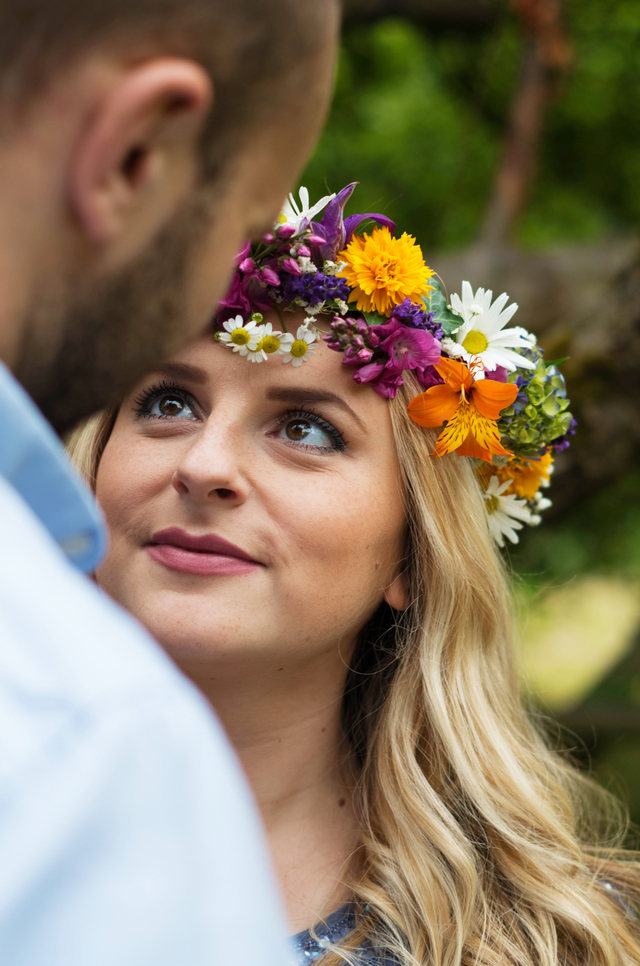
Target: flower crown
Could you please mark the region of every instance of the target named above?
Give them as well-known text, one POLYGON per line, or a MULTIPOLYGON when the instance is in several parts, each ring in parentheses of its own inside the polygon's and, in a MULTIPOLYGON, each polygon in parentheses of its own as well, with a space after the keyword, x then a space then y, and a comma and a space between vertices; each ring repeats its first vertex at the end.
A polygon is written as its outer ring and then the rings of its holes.
POLYGON ((247 244, 237 258, 231 286, 216 315, 216 339, 251 362, 261 363, 273 356, 300 367, 314 351, 320 338, 344 356, 343 364, 353 369, 353 379, 392 399, 404 383, 404 372, 412 371, 425 390, 410 401, 407 412, 419 426, 442 427, 433 456, 454 453, 474 459, 493 538, 503 547, 505 537, 515 544, 523 524, 539 524, 539 512, 552 504, 540 492, 549 485, 554 453, 567 448, 576 423, 568 409, 565 382, 555 363, 546 363, 533 335, 520 327, 506 327, 518 308, 504 293, 492 302, 493 293, 463 281, 461 295, 453 294, 448 302, 436 276, 425 263, 420 246, 407 232, 396 238, 394 222, 382 214, 344 215, 344 207, 356 186, 356 182, 310 206, 308 190, 300 188, 300 205, 291 194, 273 230, 256 242, 247 244), (295 333, 288 332, 283 313, 304 309, 307 317, 295 333), (332 316, 331 332, 323 337, 313 322, 319 314, 332 316), (282 331, 263 321, 263 312, 277 311, 282 331), (366 222, 374 226, 367 232, 357 233, 366 222))

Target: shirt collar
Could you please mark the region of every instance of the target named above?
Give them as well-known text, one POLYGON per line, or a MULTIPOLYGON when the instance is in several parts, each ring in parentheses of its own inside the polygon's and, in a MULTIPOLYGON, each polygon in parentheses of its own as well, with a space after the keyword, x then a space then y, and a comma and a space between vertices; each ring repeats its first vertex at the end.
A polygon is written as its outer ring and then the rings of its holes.
POLYGON ((101 559, 106 547, 106 538, 102 517, 92 494, 73 467, 59 439, 32 400, 6 367, 0 362, 0 473, 18 492, 74 565, 86 572, 93 571, 101 559))

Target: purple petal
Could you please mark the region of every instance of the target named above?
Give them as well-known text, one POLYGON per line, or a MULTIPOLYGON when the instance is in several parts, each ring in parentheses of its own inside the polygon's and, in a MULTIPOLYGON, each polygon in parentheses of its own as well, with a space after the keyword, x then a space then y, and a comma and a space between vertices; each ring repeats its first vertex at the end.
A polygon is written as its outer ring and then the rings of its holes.
POLYGON ((300 268, 297 262, 293 258, 289 257, 282 260, 281 268, 288 273, 295 276, 300 276, 302 273, 300 268))
POLYGON ((247 274, 253 271, 256 266, 255 262, 252 258, 248 257, 242 261, 238 267, 243 273, 247 274))
POLYGON ((365 214, 349 216, 344 222, 345 240, 344 245, 346 246, 349 242, 353 233, 362 222, 369 219, 375 221, 379 225, 387 228, 393 233, 396 228, 395 223, 386 216, 380 214, 370 213, 365 214))
POLYGON ((280 278, 278 274, 272 269, 268 267, 264 267, 262 270, 262 277, 265 282, 270 285, 276 287, 280 285, 280 278))
POLYGON ((498 365, 494 370, 485 369, 485 378, 495 381, 506 383, 508 375, 508 370, 505 368, 498 365))
POLYGON ((320 247, 320 255, 323 260, 334 260, 339 251, 345 246, 345 231, 343 219, 345 206, 352 194, 358 182, 354 182, 342 189, 325 210, 320 223, 312 223, 312 232, 325 237, 326 243, 320 247))
POLYGON ((379 377, 384 369, 384 363, 369 363, 356 371, 353 377, 356 382, 360 384, 367 383, 379 377))

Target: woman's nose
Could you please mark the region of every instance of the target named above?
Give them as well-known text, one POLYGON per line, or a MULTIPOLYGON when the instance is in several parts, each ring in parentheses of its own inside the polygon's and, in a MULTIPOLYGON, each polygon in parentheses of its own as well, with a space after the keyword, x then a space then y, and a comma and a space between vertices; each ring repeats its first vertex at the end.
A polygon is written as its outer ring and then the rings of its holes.
POLYGON ((248 493, 248 486, 239 466, 238 453, 229 444, 228 433, 209 433, 205 432, 197 440, 182 459, 172 478, 172 486, 179 495, 199 503, 222 501, 229 505, 239 505, 246 500, 248 493))

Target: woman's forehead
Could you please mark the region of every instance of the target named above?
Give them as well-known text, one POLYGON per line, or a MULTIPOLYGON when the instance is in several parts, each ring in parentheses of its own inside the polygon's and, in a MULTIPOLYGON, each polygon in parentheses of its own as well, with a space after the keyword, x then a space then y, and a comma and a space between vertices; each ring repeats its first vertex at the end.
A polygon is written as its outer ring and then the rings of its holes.
MULTIPOLYGON (((174 376, 179 375, 179 366, 185 365, 198 372, 196 381, 207 385, 209 389, 217 388, 261 396, 276 387, 321 390, 329 390, 345 399, 358 415, 367 420, 388 412, 388 401, 367 387, 353 382, 351 367, 343 365, 341 355, 330 350, 320 337, 312 346, 313 352, 309 352, 302 365, 295 367, 280 356, 276 356, 260 363, 255 363, 215 340, 212 334, 207 333, 172 358, 165 371, 168 375, 175 366, 174 376)), ((294 325, 287 325, 287 329, 295 331, 294 325)))

